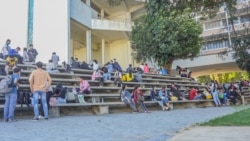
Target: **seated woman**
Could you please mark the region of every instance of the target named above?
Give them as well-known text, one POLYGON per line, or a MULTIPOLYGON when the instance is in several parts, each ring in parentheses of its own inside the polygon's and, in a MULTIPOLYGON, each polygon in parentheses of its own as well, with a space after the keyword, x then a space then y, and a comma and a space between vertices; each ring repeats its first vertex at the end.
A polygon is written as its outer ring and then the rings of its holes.
POLYGON ((241 97, 238 92, 237 89, 233 83, 232 82, 228 89, 227 98, 231 100, 229 101, 231 101, 233 105, 235 105, 237 101, 235 100, 240 99, 241 101, 241 97))
POLYGON ((78 93, 79 92, 81 94, 90 94, 91 92, 90 85, 88 81, 83 78, 85 77, 81 76, 79 78, 80 84, 78 93))
POLYGON ((128 92, 125 85, 121 87, 123 88, 122 89, 120 93, 121 97, 121 101, 130 106, 133 111, 136 112, 138 111, 135 106, 135 104, 131 98, 132 94, 131 96, 131 93, 128 92))
POLYGON ((158 102, 160 106, 161 106, 163 110, 170 110, 170 108, 168 96, 167 91, 165 86, 161 87, 163 88, 158 92, 158 97, 161 98, 161 101, 158 102))
POLYGON ((149 112, 144 102, 144 95, 142 91, 141 87, 138 87, 138 85, 135 91, 137 91, 133 94, 135 94, 134 97, 136 97, 136 101, 138 101, 135 103, 139 103, 142 110, 146 113, 150 113, 150 110, 149 112))
POLYGON ((193 87, 190 91, 189 94, 189 100, 200 100, 201 99, 201 95, 198 94, 198 88, 193 87))
POLYGON ((92 80, 98 80, 99 84, 99 86, 103 86, 104 82, 104 81, 101 70, 99 69, 98 69, 94 71, 92 75, 92 80))

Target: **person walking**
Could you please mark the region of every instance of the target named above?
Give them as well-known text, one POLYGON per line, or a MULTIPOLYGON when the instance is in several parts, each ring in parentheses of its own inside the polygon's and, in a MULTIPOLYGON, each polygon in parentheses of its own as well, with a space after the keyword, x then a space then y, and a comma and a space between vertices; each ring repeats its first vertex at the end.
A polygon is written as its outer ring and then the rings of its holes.
POLYGON ((50 87, 52 81, 50 76, 49 73, 42 69, 43 64, 42 62, 38 62, 37 64, 36 62, 37 68, 37 69, 33 71, 32 72, 29 78, 30 88, 31 92, 33 93, 34 105, 34 120, 37 121, 39 120, 39 112, 38 105, 39 97, 40 95, 41 99, 43 107, 44 114, 46 121, 48 118, 48 108, 46 100, 46 93, 50 87))
POLYGON ((8 75, 11 77, 11 83, 12 91, 9 93, 5 95, 5 99, 4 112, 4 121, 7 122, 13 122, 17 121, 14 117, 14 113, 17 100, 17 92, 19 85, 18 81, 20 77, 20 70, 19 68, 15 68, 14 70, 14 74, 13 75, 11 71, 8 75))

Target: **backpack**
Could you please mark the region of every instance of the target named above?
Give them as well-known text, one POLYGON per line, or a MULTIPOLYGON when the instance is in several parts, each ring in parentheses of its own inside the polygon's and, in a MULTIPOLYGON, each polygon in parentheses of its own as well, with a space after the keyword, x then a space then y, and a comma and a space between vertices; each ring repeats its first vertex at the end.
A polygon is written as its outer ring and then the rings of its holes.
POLYGON ((5 76, 0 82, 0 93, 3 94, 7 94, 11 93, 12 89, 13 90, 12 86, 13 88, 13 79, 12 75, 8 76, 5 76))

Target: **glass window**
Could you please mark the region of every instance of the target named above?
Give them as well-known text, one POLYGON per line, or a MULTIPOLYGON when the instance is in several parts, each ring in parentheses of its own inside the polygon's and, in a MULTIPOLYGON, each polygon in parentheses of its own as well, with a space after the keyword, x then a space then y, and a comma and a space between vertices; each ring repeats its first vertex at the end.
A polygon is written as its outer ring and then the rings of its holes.
POLYGON ((211 22, 205 23, 205 28, 206 30, 209 29, 220 27, 220 21, 215 21, 211 22))

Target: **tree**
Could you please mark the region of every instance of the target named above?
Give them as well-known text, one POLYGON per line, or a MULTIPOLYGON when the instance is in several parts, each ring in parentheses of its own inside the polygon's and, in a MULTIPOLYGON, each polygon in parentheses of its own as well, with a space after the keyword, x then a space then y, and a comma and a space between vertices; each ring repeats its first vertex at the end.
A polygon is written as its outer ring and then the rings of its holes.
POLYGON ((166 67, 170 70, 173 60, 178 59, 194 58, 199 52, 201 47, 202 39, 200 35, 202 31, 201 25, 190 17, 192 11, 188 7, 182 10, 175 9, 168 5, 171 4, 169 0, 158 0, 156 1, 149 1, 146 6, 147 10, 147 14, 143 16, 135 21, 135 24, 132 30, 132 50, 136 51, 135 58, 138 62, 140 61, 144 61, 148 59, 153 59, 160 65, 166 67))

